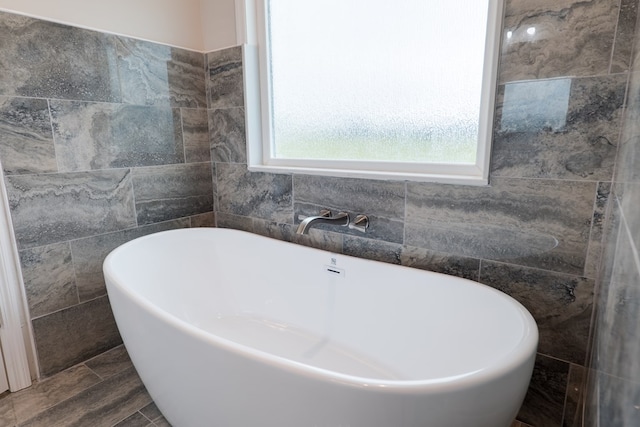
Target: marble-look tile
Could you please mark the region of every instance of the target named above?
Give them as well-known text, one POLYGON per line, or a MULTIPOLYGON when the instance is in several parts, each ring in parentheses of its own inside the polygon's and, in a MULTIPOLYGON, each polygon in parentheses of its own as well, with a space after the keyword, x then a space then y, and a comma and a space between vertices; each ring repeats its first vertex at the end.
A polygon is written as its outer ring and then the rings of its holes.
POLYGON ((404 246, 400 255, 401 264, 408 267, 416 268, 464 278, 471 280, 478 281, 480 268, 480 259, 470 258, 437 252, 421 248, 409 246, 404 246))
POLYGON ((404 182, 384 181, 350 178, 342 178, 306 175, 294 175, 294 199, 295 222, 300 223, 300 216, 310 216, 317 215, 323 209, 329 209, 335 214, 342 212, 348 212, 352 218, 359 214, 366 214, 371 222, 364 236, 361 232, 344 227, 337 227, 329 225, 319 225, 319 229, 328 230, 395 243, 403 243, 403 226, 405 199, 404 182))
POLYGON ((33 320, 33 325, 36 347, 39 357, 41 375, 48 376, 95 356, 122 343, 111 309, 108 298, 104 296, 33 320))
POLYGON ((536 321, 539 331, 538 352, 581 365, 585 364, 590 324, 593 309, 594 281, 591 279, 524 267, 487 261, 482 261, 480 273, 480 282, 502 291, 511 296, 527 308, 536 321))
POLYGON ((214 211, 213 199, 214 195, 211 163, 190 163, 184 164, 137 168, 133 170, 133 182, 138 222, 139 225, 154 223, 214 211))
POLYGON ((85 426, 110 427, 128 417, 151 402, 151 399, 134 369, 131 368, 104 381, 43 412, 30 420, 20 425, 20 427, 42 427, 59 426, 80 427, 85 426))
POLYGON ((562 427, 582 427, 582 415, 584 407, 584 397, 586 381, 586 369, 582 366, 572 364, 570 367, 568 379, 567 394, 565 404, 562 427))
POLYGON ((565 181, 493 178, 490 187, 478 187, 421 183, 408 183, 405 231, 405 244, 467 257, 500 261, 578 275, 583 275, 594 200, 596 192, 596 183, 565 181))
POLYGON ((20 96, 116 102, 120 101, 120 90, 113 46, 113 36, 0 11, 0 64, 0 95, 20 96))
POLYGON ((572 0, 550 1, 541 0, 533 3, 529 0, 510 0, 506 4, 499 82, 503 82, 564 76, 578 76, 599 75, 608 74, 619 9, 619 2, 608 0, 594 0, 590 1, 572 0))
POLYGON ((12 394, 13 403, 15 411, 17 422, 21 423, 31 418, 36 414, 40 413, 66 400, 100 382, 100 378, 84 365, 77 365, 73 367, 61 372, 50 378, 40 381, 34 382, 32 386, 28 388, 12 394))
POLYGON ((102 379, 108 378, 134 366, 133 365, 124 346, 120 345, 85 362, 85 365, 89 368, 102 379))
POLYGON ((611 61, 610 73, 627 72, 630 67, 634 36, 637 22, 638 4, 637 0, 621 0, 620 5, 620 9, 616 31, 614 48, 611 61))
POLYGON ((114 427, 155 427, 155 424, 153 423, 147 418, 139 412, 137 412, 122 421, 114 425, 114 427))
POLYGON ((344 236, 343 251, 344 254, 377 261, 394 264, 401 264, 401 255, 403 248, 401 244, 392 243, 370 239, 361 238, 352 236, 344 236))
POLYGON ((13 398, 7 391, 7 393, 0 395, 0 425, 7 427, 16 427, 16 418, 15 413, 13 407, 13 398))
POLYGON ((102 267, 105 257, 113 250, 119 246, 133 239, 149 234, 174 229, 189 227, 189 219, 178 219, 180 220, 169 221, 142 227, 98 235, 71 241, 70 244, 78 291, 79 301, 87 301, 106 294, 106 287, 102 267))
POLYGON ((0 97, 0 156, 5 175, 29 173, 38 173, 57 172, 57 166, 47 100, 41 99, 0 97))
POLYGON ((640 425, 640 383, 630 381, 620 378, 608 375, 600 372, 597 378, 597 388, 599 395, 598 409, 599 423, 594 425, 610 427, 623 427, 636 426, 640 425))
POLYGON ((122 91, 123 102, 132 104, 200 108, 206 108, 205 88, 204 79, 204 54, 150 42, 124 37, 116 37, 116 48, 122 91))
POLYGON ((186 163, 194 163, 211 161, 211 157, 209 136, 208 115, 207 110, 203 109, 189 109, 183 108, 181 109, 183 136, 184 143, 185 159, 186 163))
POLYGON ((569 364, 564 362, 540 355, 538 355, 536 360, 530 385, 526 396, 517 418, 518 420, 536 427, 560 427, 562 424, 564 403, 569 371, 569 364))
POLYGON ((211 157, 212 161, 218 162, 247 163, 245 127, 245 112, 244 108, 238 107, 239 108, 218 109, 209 111, 209 121, 210 137, 211 157))
POLYGON ((244 106, 243 74, 242 57, 242 47, 234 47, 214 52, 206 53, 207 70, 206 79, 206 85, 208 108, 213 109, 237 107, 244 106))
POLYGON ((292 179, 290 175, 255 172, 250 172, 244 164, 217 163, 216 168, 218 186, 217 190, 218 198, 218 212, 228 214, 261 218, 281 223, 292 223, 293 219, 292 198, 292 179))
POLYGON ((343 249, 343 238, 341 234, 311 229, 308 234, 302 235, 296 234, 297 225, 289 224, 285 224, 259 219, 253 219, 253 232, 264 236, 298 244, 335 253, 342 253, 343 249))
POLYGON ((158 107, 52 100, 50 103, 56 152, 60 171, 76 171, 178 163, 184 163, 184 153, 180 110, 167 107, 158 107))
POLYGON ((24 249, 134 227, 136 222, 130 170, 114 170, 77 173, 29 175, 14 175, 5 178, 15 234, 19 249, 24 249))
POLYGON ((214 212, 209 212, 202 214, 196 215, 191 217, 191 227, 195 228, 198 227, 216 227, 216 217, 214 212))
POLYGON ((585 266, 584 277, 597 278, 600 267, 600 264, 603 244, 604 222, 611 191, 611 183, 607 182, 600 182, 598 185, 596 199, 594 207, 589 244, 585 266))
POLYGON ((69 243, 56 244, 29 249, 20 252, 20 259, 25 289, 31 318, 36 318, 79 303, 74 271, 69 243))
POLYGON ((622 116, 627 78, 626 74, 586 78, 542 80, 507 84, 501 91, 504 95, 497 108, 495 133, 492 149, 491 176, 525 177, 582 180, 611 180, 616 156, 620 120, 622 116))
POLYGON ((254 222, 253 218, 249 217, 236 215, 217 212, 216 215, 216 221, 217 227, 222 228, 234 229, 244 231, 250 232, 254 232, 254 222))

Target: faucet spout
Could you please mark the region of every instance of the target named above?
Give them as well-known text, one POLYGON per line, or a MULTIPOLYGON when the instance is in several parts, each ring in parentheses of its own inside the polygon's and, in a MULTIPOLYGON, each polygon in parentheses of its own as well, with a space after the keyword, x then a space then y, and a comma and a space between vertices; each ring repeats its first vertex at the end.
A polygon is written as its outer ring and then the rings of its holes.
POLYGON ((296 234, 307 234, 310 228, 317 224, 331 224, 341 226, 348 226, 350 222, 349 214, 345 212, 338 213, 336 216, 330 216, 330 212, 328 215, 323 211, 320 216, 313 216, 305 218, 299 225, 296 231, 296 234))

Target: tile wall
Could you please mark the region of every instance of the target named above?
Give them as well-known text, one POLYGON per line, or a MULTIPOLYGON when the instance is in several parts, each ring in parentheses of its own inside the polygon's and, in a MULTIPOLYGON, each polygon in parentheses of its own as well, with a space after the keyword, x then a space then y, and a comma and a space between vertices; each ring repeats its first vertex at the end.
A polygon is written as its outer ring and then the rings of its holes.
POLYGON ((235 228, 346 254, 472 278, 506 292, 524 304, 536 318, 540 331, 539 353, 530 389, 518 418, 523 424, 540 427, 579 426, 586 371, 596 281, 602 249, 603 221, 610 197, 626 92, 636 20, 637 2, 628 0, 556 1, 507 0, 498 88, 490 187, 483 187, 383 181, 249 172, 246 165, 243 113, 241 51, 239 47, 207 54, 207 86, 212 159, 217 200, 217 226, 235 228), (352 230, 314 229, 308 237, 293 234, 300 215, 316 215, 321 208, 368 214, 372 225, 366 236, 352 230))
POLYGON ((598 304, 595 340, 589 380, 587 413, 585 426, 622 427, 640 425, 640 328, 640 225, 640 39, 636 33, 635 56, 631 72, 625 116, 616 171, 611 192, 611 205, 605 225, 605 248, 603 269, 599 277, 598 304))
POLYGON ((604 216, 609 203, 636 21, 636 0, 551 1, 507 0, 499 81, 490 187, 472 187, 248 172, 246 164, 241 48, 235 47, 203 55, 144 42, 67 27, 8 14, 0 14, 0 152, 21 257, 42 371, 46 376, 120 343, 105 295, 100 269, 102 257, 113 247, 136 236, 161 229, 213 224, 214 216, 218 226, 236 228, 323 249, 476 279, 514 296, 532 312, 540 327, 540 346, 532 384, 518 419, 524 424, 541 427, 578 425, 602 240, 604 216), (293 229, 300 215, 312 215, 324 208, 369 214, 372 226, 367 235, 315 228, 309 236, 296 236, 293 229))
POLYGON ((121 342, 106 295, 101 266, 103 259, 110 250, 130 239, 152 232, 174 228, 214 224, 212 172, 209 149, 203 54, 51 23, 7 13, 0 13, 0 154, 35 337, 41 374, 48 376, 113 347, 121 342))

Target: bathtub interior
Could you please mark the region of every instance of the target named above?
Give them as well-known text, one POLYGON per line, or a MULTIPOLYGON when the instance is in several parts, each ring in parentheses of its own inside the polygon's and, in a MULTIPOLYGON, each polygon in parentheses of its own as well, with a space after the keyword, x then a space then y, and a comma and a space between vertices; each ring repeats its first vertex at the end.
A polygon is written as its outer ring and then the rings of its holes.
POLYGON ((207 332, 209 339, 221 345, 241 346, 290 361, 357 377, 391 380, 444 382, 498 370, 506 370, 530 356, 537 339, 537 332, 528 311, 505 294, 468 280, 320 251, 232 230, 201 230, 159 233, 126 244, 109 256, 111 279, 145 308, 160 313, 166 321, 181 323, 184 328, 207 332))

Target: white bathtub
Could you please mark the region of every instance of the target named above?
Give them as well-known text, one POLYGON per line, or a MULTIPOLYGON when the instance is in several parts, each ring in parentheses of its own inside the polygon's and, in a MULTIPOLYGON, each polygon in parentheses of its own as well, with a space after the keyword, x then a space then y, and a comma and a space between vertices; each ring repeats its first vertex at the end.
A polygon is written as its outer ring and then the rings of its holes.
POLYGON ((441 427, 508 427, 523 400, 532 371, 538 336, 536 324, 527 310, 510 297, 487 286, 459 278, 326 252, 233 230, 200 228, 164 232, 136 239, 112 251, 103 265, 110 301, 126 347, 146 387, 163 414, 176 427, 321 427, 441 427))

